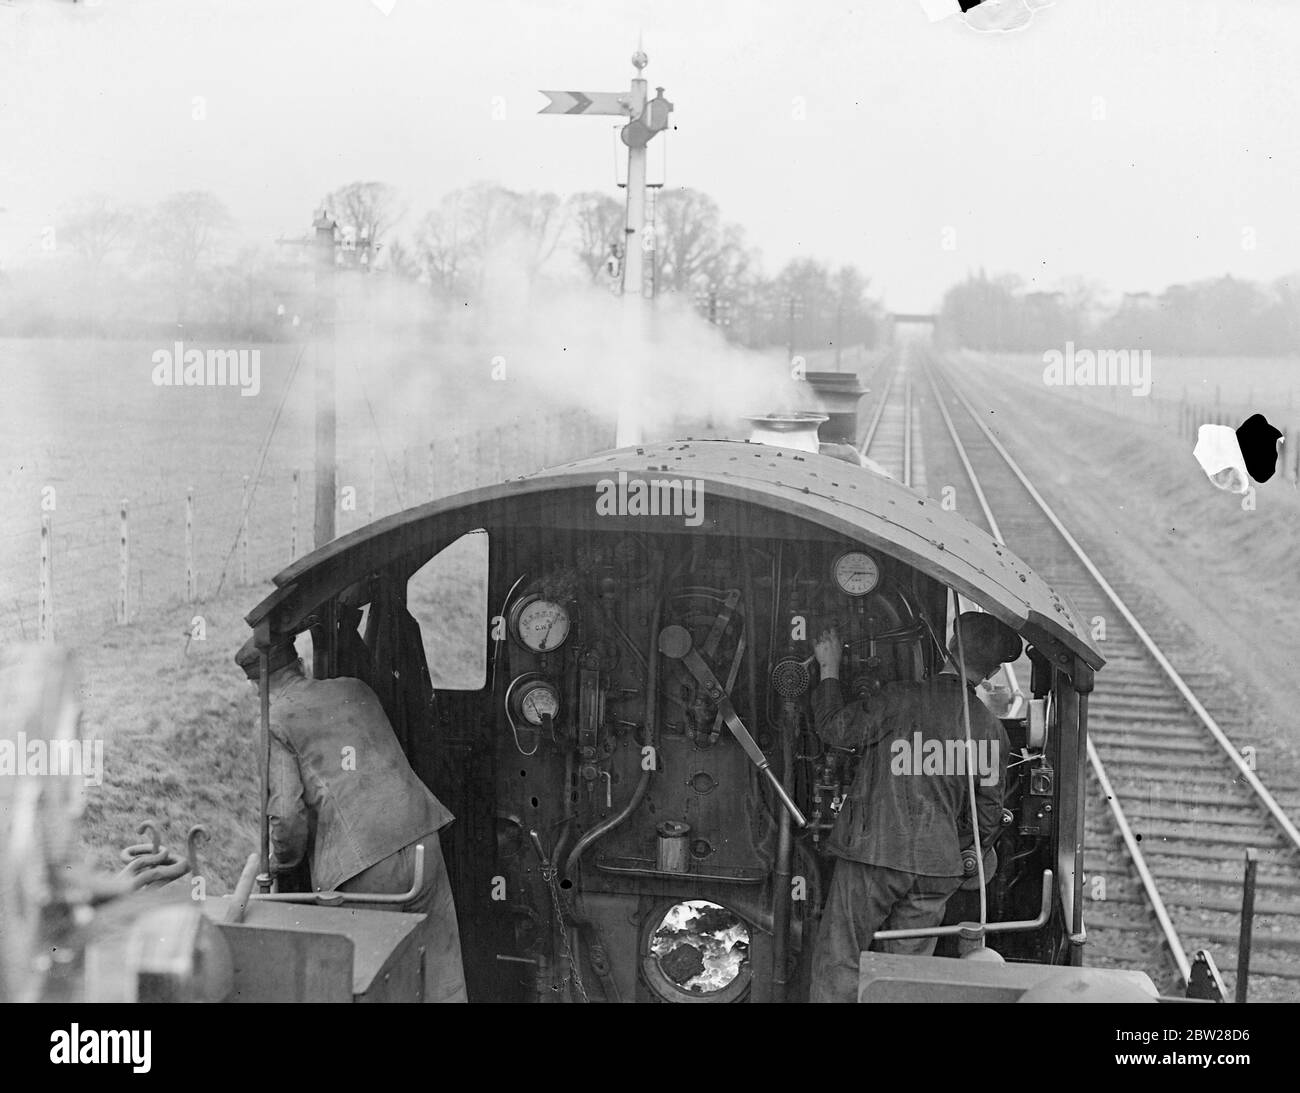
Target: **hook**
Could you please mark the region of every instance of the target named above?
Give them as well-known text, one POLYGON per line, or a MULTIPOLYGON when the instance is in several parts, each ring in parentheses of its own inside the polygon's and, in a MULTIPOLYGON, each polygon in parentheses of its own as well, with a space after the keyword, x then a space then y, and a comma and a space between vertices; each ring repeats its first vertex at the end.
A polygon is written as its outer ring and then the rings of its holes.
POLYGON ((199 853, 199 839, 201 835, 203 843, 207 843, 210 839, 207 829, 201 824, 194 824, 189 830, 187 837, 187 853, 191 872, 196 876, 201 876, 199 853))
POLYGON ((160 850, 160 838, 156 826, 152 821, 147 820, 140 823, 137 828, 137 834, 144 834, 147 832, 150 836, 152 844, 152 854, 157 855, 160 850))

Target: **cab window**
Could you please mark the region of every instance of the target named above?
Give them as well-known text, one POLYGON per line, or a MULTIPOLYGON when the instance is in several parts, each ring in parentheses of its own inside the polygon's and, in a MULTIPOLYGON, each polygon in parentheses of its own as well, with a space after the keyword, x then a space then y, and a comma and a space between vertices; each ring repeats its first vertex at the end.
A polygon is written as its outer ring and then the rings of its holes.
POLYGON ((407 608, 419 624, 424 651, 433 687, 437 690, 477 691, 485 687, 487 659, 488 579, 488 533, 481 529, 462 535, 423 565, 408 581, 407 608))

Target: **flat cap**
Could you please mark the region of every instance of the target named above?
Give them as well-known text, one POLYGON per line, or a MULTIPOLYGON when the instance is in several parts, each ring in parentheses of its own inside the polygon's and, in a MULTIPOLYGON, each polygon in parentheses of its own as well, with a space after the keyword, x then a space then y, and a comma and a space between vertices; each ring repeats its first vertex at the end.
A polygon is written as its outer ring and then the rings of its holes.
MULTIPOLYGON (((244 670, 247 677, 255 680, 260 678, 260 655, 254 637, 250 636, 237 652, 234 659, 237 665, 244 670)), ((269 650, 269 671, 274 672, 297 659, 297 653, 292 638, 275 638, 269 650)))
POLYGON ((973 649, 980 655, 986 654, 995 658, 998 664, 1012 662, 1019 658, 1023 649, 1023 644, 1018 634, 1011 627, 986 612, 967 611, 959 616, 957 622, 961 629, 961 636, 968 653, 973 649))

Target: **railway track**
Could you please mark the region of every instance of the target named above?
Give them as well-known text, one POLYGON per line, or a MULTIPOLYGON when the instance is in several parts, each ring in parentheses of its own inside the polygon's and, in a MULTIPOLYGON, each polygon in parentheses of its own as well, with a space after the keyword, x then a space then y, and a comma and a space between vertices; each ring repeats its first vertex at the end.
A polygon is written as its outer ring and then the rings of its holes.
POLYGON ((1160 647, 1125 599, 1126 589, 1109 580, 1062 522, 976 408, 951 381, 933 351, 912 345, 895 365, 862 440, 862 451, 908 484, 923 490, 928 466, 930 484, 951 484, 957 489, 959 512, 1009 545, 1072 603, 1087 625, 1102 619, 1106 637, 1098 643, 1107 659, 1089 703, 1089 772, 1085 886, 1086 964, 1147 970, 1164 992, 1181 994, 1197 950, 1210 950, 1230 991, 1235 989, 1244 860, 1247 847, 1258 853, 1257 890, 1249 982, 1250 1000, 1300 999, 1300 835, 1291 817, 1300 813, 1300 789, 1294 786, 1265 787, 1231 738, 1240 725, 1229 697, 1216 692, 1213 679, 1179 675, 1170 654, 1160 647))

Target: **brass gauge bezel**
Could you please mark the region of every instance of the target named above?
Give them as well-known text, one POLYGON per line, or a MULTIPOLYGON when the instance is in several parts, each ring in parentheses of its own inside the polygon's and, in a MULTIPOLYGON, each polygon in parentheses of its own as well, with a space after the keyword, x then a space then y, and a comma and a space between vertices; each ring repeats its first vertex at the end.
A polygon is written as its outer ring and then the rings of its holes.
POLYGON ((883 578, 883 567, 878 559, 870 552, 858 547, 854 547, 839 552, 835 557, 831 566, 831 577, 839 591, 846 595, 857 598, 869 595, 879 587, 883 578), (875 570, 875 577, 870 586, 860 591, 855 591, 847 588, 839 573, 841 563, 847 558, 856 555, 867 559, 875 570))
POLYGON ((539 593, 534 593, 523 597, 512 606, 508 622, 509 632, 514 640, 525 649, 537 655, 544 655, 552 653, 564 646, 573 632, 573 614, 568 605, 539 593), (565 630, 563 636, 555 643, 541 648, 530 642, 524 635, 522 628, 523 615, 529 608, 538 604, 545 604, 557 609, 562 613, 565 620, 565 630))
POLYGON ((559 718, 563 703, 559 688, 548 679, 535 673, 527 673, 516 678, 509 684, 505 697, 507 708, 516 722, 534 729, 542 728, 542 720, 534 721, 526 712, 524 702, 533 691, 544 690, 554 698, 555 710, 551 716, 553 722, 559 718))

